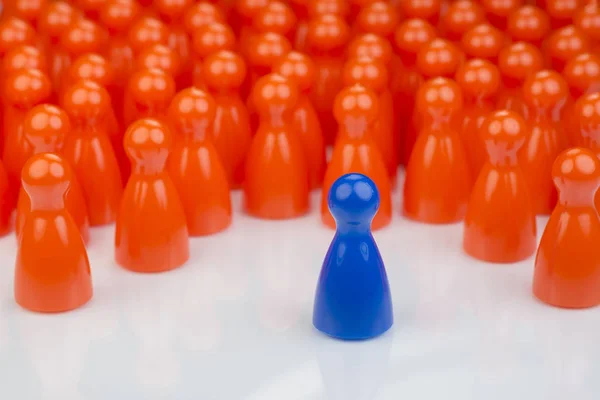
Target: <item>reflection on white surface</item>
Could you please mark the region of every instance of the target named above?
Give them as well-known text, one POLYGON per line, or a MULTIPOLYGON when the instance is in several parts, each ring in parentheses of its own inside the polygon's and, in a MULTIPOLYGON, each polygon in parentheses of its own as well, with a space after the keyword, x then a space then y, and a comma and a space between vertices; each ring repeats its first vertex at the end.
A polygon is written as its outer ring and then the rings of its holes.
MULTIPOLYGON (((530 292, 534 258, 512 265, 494 265, 472 260, 461 251, 462 225, 430 226, 410 222, 400 217, 398 207, 391 225, 374 234, 386 265, 394 302, 395 326, 378 340, 362 342, 340 342, 326 337, 312 327, 311 321, 315 287, 323 258, 334 233, 321 225, 317 211, 318 195, 313 198, 313 212, 306 217, 284 222, 262 221, 240 214, 238 192, 233 201, 236 212, 232 228, 215 236, 191 239, 191 261, 178 270, 156 275, 133 274, 120 268, 113 262, 114 227, 93 229, 89 252, 96 294, 87 306, 74 312, 56 315, 38 315, 21 310, 13 301, 12 287, 15 242, 13 235, 0 239, 0 251, 7 267, 0 269, 0 396, 4 399, 43 400, 370 400, 427 399, 494 400, 520 399, 535 400, 596 400, 600 391, 600 308, 580 311, 554 309, 537 301, 530 292)), ((546 222, 540 219, 539 235, 546 222)))

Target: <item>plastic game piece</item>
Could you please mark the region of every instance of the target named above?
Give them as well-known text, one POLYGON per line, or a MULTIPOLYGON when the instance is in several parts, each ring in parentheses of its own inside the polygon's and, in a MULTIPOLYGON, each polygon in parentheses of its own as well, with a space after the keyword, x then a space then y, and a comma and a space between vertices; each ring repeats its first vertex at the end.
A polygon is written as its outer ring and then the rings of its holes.
POLYGON ((508 22, 508 18, 512 12, 513 12, 523 5, 524 0, 482 0, 482 5, 486 13, 486 17, 489 22, 498 29, 503 31, 506 29, 508 22))
MULTIPOLYGON (((597 92, 581 96, 577 101, 574 108, 572 122, 576 136, 576 142, 582 146, 591 150, 600 158, 600 93, 597 92)), ((596 206, 600 211, 600 195, 596 195, 596 206)))
POLYGON ((168 27, 161 20, 147 16, 140 19, 138 19, 131 27, 128 34, 128 40, 134 56, 135 57, 143 50, 151 45, 158 44, 169 45, 169 36, 170 36, 168 27))
POLYGON ((463 56, 459 48, 452 43, 445 39, 439 38, 438 37, 421 47, 417 55, 416 64, 419 71, 425 78, 442 77, 453 77, 462 60, 463 56))
POLYGON ((3 236, 9 233, 11 228, 13 207, 8 200, 9 193, 9 185, 8 178, 6 170, 2 161, 0 161, 0 236, 3 236))
POLYGON ((134 121, 143 118, 164 119, 166 116, 167 109, 175 93, 175 82, 172 76, 162 70, 154 68, 155 69, 143 69, 134 73, 130 79, 127 89, 127 93, 124 114, 125 120, 128 125, 134 121))
POLYGON ((390 68, 391 66, 393 54, 393 48, 389 41, 383 37, 372 33, 365 33, 357 36, 350 42, 347 48, 347 54, 348 58, 357 58, 365 56, 380 61, 385 64, 386 67, 390 68))
POLYGON ((378 96, 378 117, 374 123, 374 127, 371 133, 371 137, 377 146, 381 155, 390 179, 392 183, 396 181, 398 161, 397 160, 397 153, 394 139, 395 131, 394 132, 393 103, 392 96, 388 86, 389 81, 387 69, 383 63, 365 56, 348 60, 343 69, 343 81, 345 86, 351 86, 355 84, 359 84, 373 90, 378 96))
POLYGON ((361 174, 353 173, 342 176, 335 181, 328 194, 329 207, 336 220, 337 230, 323 263, 317 286, 313 314, 313 325, 320 331, 335 338, 347 340, 371 339, 378 336, 390 329, 393 323, 393 309, 389 284, 383 261, 371 232, 371 222, 378 211, 380 200, 377 186, 370 178, 361 174))
POLYGON ((546 55, 549 64, 557 71, 562 72, 566 63, 578 55, 590 51, 591 47, 590 43, 584 32, 572 25, 555 30, 547 39, 545 45, 546 55))
POLYGON ((198 236, 209 235, 225 229, 231 224, 231 203, 228 179, 218 154, 209 137, 209 128, 213 121, 216 111, 216 106, 214 100, 202 90, 192 87, 179 92, 174 98, 169 107, 168 115, 170 124, 175 134, 179 136, 168 158, 167 170, 176 188, 182 203, 186 216, 188 231, 190 236, 198 236))
POLYGON ((228 50, 233 51, 236 46, 236 39, 233 30, 226 24, 216 22, 201 27, 196 30, 194 34, 192 44, 194 55, 193 80, 194 86, 200 88, 204 87, 202 68, 203 60, 212 54, 224 50, 228 50))
POLYGON ((138 71, 146 69, 158 69, 163 71, 167 74, 174 78, 179 77, 184 73, 182 69, 182 64, 181 60, 176 52, 167 46, 159 44, 155 44, 146 48, 140 52, 135 62, 134 71, 138 71))
POLYGON ((301 140, 307 163, 310 189, 314 189, 320 187, 323 181, 326 164, 326 158, 324 141, 320 124, 315 110, 309 98, 309 93, 314 83, 315 77, 315 66, 311 59, 306 55, 295 51, 292 51, 285 56, 273 67, 273 71, 296 83, 300 92, 293 115, 293 124, 296 132, 301 140))
POLYGON ((314 1, 309 1, 308 8, 309 21, 317 17, 325 15, 333 15, 346 19, 350 13, 350 9, 349 2, 345 0, 312 0, 314 1))
POLYGON ((596 245, 600 239, 600 222, 594 203, 594 196, 600 185, 600 162, 591 150, 580 148, 572 148, 561 153, 553 163, 552 178, 560 194, 558 204, 551 214, 541 239, 536 258, 533 280, 533 293, 540 300, 553 306, 565 308, 588 308, 600 304, 600 248, 596 245))
POLYGON ((36 37, 34 29, 28 23, 21 19, 9 16, 0 20, 0 59, 10 50, 19 45, 35 45, 36 37))
MULTIPOLYGON (((47 104, 41 104, 31 109, 26 115, 23 122, 23 135, 30 147, 29 157, 39 154, 48 153, 61 154, 66 137, 70 134, 71 128, 70 120, 65 111, 53 105, 47 104)), ((84 196, 79 182, 73 173, 70 165, 64 159, 63 167, 70 176, 70 186, 64 198, 66 208, 78 229, 84 242, 89 241, 89 220, 84 196)), ((31 210, 31 201, 22 186, 18 197, 16 223, 16 232, 18 238, 23 230, 25 221, 31 210)))
POLYGON ((514 42, 523 41, 530 43, 537 47, 541 47, 543 41, 550 31, 550 20, 547 14, 540 8, 533 5, 524 5, 511 13, 508 19, 507 28, 506 32, 514 42))
POLYGON ((219 7, 207 1, 197 1, 195 4, 188 8, 184 16, 183 24, 188 34, 191 37, 197 29, 203 26, 211 24, 215 22, 221 23, 225 23, 225 18, 219 7))
POLYGON ((296 85, 280 75, 272 73, 260 78, 252 90, 253 102, 259 115, 260 121, 258 131, 254 137, 246 159, 246 172, 243 190, 243 201, 246 212, 253 216, 266 219, 284 219, 297 217, 306 213, 309 208, 309 185, 307 164, 299 136, 293 129, 292 113, 297 103, 299 94, 296 85))
POLYGON ((271 32, 279 34, 286 37, 291 42, 293 42, 295 38, 295 30, 297 23, 297 18, 291 7, 284 2, 275 0, 271 0, 265 7, 258 12, 253 20, 253 28, 259 33, 271 32))
POLYGON ((204 62, 204 79, 207 83, 207 88, 216 103, 216 111, 210 134, 211 140, 219 155, 231 188, 241 188, 245 174, 244 166, 246 155, 251 144, 252 136, 249 117, 247 108, 239 93, 239 89, 246 76, 246 67, 243 59, 239 54, 224 50, 208 56, 204 62))
POLYGON ((399 21, 399 17, 396 8, 391 2, 385 1, 374 1, 364 6, 359 12, 355 21, 355 27, 359 32, 366 33, 372 33, 387 39, 389 40, 393 40, 394 33, 399 21))
POLYGON ((501 50, 505 47, 506 41, 505 35, 502 31, 487 23, 483 23, 473 27, 463 35, 461 42, 461 46, 468 58, 478 58, 485 59, 494 63, 497 63, 497 58, 501 50))
POLYGON ((487 157, 484 141, 480 134, 480 130, 485 119, 495 108, 495 96, 501 85, 501 78, 498 69, 492 62, 477 58, 468 61, 459 68, 455 78, 462 90, 464 102, 461 137, 469 163, 473 177, 477 177, 487 157))
POLYGON ((457 42, 460 41, 463 35, 472 28, 485 21, 485 12, 481 5, 477 2, 469 0, 456 0, 451 3, 442 19, 440 23, 440 32, 449 40, 457 42))
POLYGON ((24 166, 22 176, 22 184, 31 201, 31 210, 25 221, 19 243, 16 260, 14 284, 14 294, 16 302, 22 307, 31 311, 48 313, 63 312, 79 308, 92 298, 93 292, 90 266, 84 242, 72 217, 65 207, 65 196, 70 184, 71 175, 66 160, 56 154, 44 153, 31 157, 24 166), (40 226, 44 227, 40 232, 40 226))
POLYGON ((417 221, 436 224, 453 223, 463 219, 473 183, 473 179, 458 131, 456 122, 462 113, 463 99, 459 85, 453 80, 440 77, 425 82, 417 93, 415 110, 422 115, 422 126, 406 169, 405 176, 403 213, 407 217, 417 221))
POLYGON ((502 110, 491 113, 481 127, 481 136, 485 144, 489 158, 479 174, 470 197, 465 218, 463 245, 465 251, 475 258, 489 262, 504 263, 516 262, 530 257, 536 251, 536 222, 528 186, 525 178, 518 164, 517 153, 523 145, 529 133, 526 122, 521 115, 511 111, 502 110))
POLYGON ((125 148, 132 162, 132 174, 125 189, 121 203, 116 226, 115 247, 115 259, 118 264, 129 270, 148 273, 168 271, 182 266, 189 258, 189 240, 184 209, 174 184, 165 169, 166 163, 172 144, 171 134, 167 126, 158 120, 150 119, 140 119, 131 124, 126 132, 124 142, 125 148))
POLYGON ((48 100, 51 93, 51 84, 48 76, 39 70, 31 69, 20 69, 4 79, 4 102, 5 106, 4 113, 4 143, 2 159, 7 172, 9 185, 8 204, 14 208, 17 199, 20 182, 21 169, 26 161, 30 150, 28 143, 24 139, 21 127, 25 115, 29 109, 48 100))
POLYGON ((573 24, 579 29, 584 32, 592 43, 593 49, 597 51, 600 49, 600 7, 595 2, 591 2, 579 10, 573 17, 573 24))
POLYGON ((413 123, 414 105, 416 93, 423 81, 423 77, 416 67, 417 55, 421 47, 432 41, 437 35, 435 28, 429 23, 421 19, 408 19, 399 25, 395 33, 395 46, 402 62, 401 71, 397 75, 401 78, 397 85, 394 102, 396 118, 398 124, 400 140, 400 163, 406 166, 417 136, 417 130, 413 123))
POLYGON ((48 3, 48 0, 14 0, 14 5, 10 11, 10 15, 15 16, 23 20, 29 24, 35 29, 37 29, 37 25, 38 19, 41 15, 48 3))
POLYGON ((80 80, 69 87, 65 93, 63 101, 63 106, 70 118, 72 126, 72 130, 66 138, 62 154, 72 167, 82 188, 85 199, 91 226, 105 225, 115 221, 119 202, 123 191, 123 187, 118 162, 108 136, 105 122, 110 112, 110 98, 106 89, 91 80, 80 80))
POLYGON ((342 17, 330 14, 326 14, 310 19, 307 34, 307 49, 316 66, 316 79, 311 94, 311 100, 318 115, 326 144, 334 143, 337 126, 332 110, 333 105, 336 94, 342 89, 343 85, 341 73, 344 64, 343 53, 350 37, 350 29, 342 17))
POLYGON ((85 17, 95 21, 99 20, 100 11, 106 2, 106 0, 75 0, 74 2, 76 6, 84 12, 85 17))
POLYGON ((340 129, 332 155, 325 174, 321 200, 321 215, 323 223, 331 228, 335 228, 335 221, 328 208, 327 201, 327 195, 335 181, 341 176, 350 173, 359 173, 369 176, 375 183, 381 197, 381 208, 373 220, 372 227, 375 230, 386 226, 390 223, 392 215, 391 194, 391 186, 388 173, 378 148, 372 138, 372 133, 375 128, 375 122, 379 114, 377 94, 368 88, 357 84, 343 89, 336 97, 333 111, 339 125, 340 129))
POLYGON ((258 13, 266 7, 270 2, 270 0, 237 0, 235 4, 235 14, 236 18, 231 25, 236 30, 236 34, 238 38, 239 48, 243 53, 249 45, 252 38, 256 33, 253 22, 258 13))
POLYGON ((562 133, 559 119, 568 95, 568 85, 559 73, 549 70, 543 70, 532 75, 525 81, 522 89, 524 100, 529 109, 528 120, 531 132, 520 154, 520 164, 527 178, 536 214, 549 215, 556 204, 556 192, 552 184, 551 172, 552 164, 560 152, 566 148, 566 138, 562 133))
POLYGON ((406 20, 418 19, 428 23, 433 26, 438 24, 440 14, 442 1, 438 0, 405 0, 399 2, 402 15, 406 18, 406 20))
POLYGON ((498 96, 497 108, 510 110, 518 113, 528 119, 528 107, 524 101, 521 89, 525 80, 531 75, 545 68, 542 54, 540 50, 532 44, 525 42, 518 42, 505 47, 500 53, 498 59, 498 67, 503 79, 503 85, 498 96))
POLYGON ((309 4, 313 2, 312 0, 290 0, 289 5, 292 9, 297 19, 295 34, 292 42, 295 50, 302 52, 306 52, 306 38, 308 29, 309 11, 309 4))
POLYGON ((36 69, 44 72, 48 72, 48 65, 44 53, 37 48, 29 45, 20 45, 14 47, 5 54, 2 61, 2 68, 3 76, 5 77, 9 75, 13 72, 22 69, 36 69))
POLYGON ((550 18, 552 30, 555 30, 567 26, 571 23, 576 12, 582 8, 588 2, 585 0, 545 0, 545 10, 550 18))

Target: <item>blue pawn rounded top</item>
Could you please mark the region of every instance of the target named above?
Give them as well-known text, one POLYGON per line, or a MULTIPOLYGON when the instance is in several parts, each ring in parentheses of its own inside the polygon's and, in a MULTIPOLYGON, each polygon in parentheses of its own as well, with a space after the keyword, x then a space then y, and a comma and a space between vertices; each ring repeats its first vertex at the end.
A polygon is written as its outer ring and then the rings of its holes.
POLYGON ((356 173, 351 173, 342 176, 335 181, 331 187, 328 197, 328 203, 331 213, 338 224, 343 223, 347 223, 354 225, 370 224, 378 210, 380 203, 380 198, 378 190, 374 182, 368 177, 362 174, 356 173))

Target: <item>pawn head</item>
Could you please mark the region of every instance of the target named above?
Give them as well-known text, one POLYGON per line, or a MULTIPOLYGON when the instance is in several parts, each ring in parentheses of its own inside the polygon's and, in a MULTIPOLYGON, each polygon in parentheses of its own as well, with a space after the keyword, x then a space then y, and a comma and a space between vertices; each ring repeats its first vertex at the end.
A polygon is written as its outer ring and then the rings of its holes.
POLYGON ((349 59, 345 64, 342 71, 343 82, 345 86, 350 86, 357 84, 367 87, 380 94, 388 85, 388 72, 384 63, 373 59, 367 56, 363 56, 361 57, 349 59))
MULTIPOLYGON (((572 148, 562 152, 555 160, 552 169, 552 177, 555 184, 559 190, 570 184, 576 183, 581 190, 585 186, 590 185, 590 191, 595 192, 600 181, 600 162, 597 156, 591 150, 583 148, 572 148)), ((588 192, 583 190, 581 192, 588 192)))
POLYGON ((14 15, 26 21, 31 24, 35 24, 42 11, 43 11, 49 1, 47 0, 14 0, 13 11, 14 15))
POLYGON ((435 118, 446 118, 453 117, 462 110, 463 102, 462 92, 459 85, 453 80, 447 78, 439 77, 426 81, 417 91, 415 107, 425 116, 435 118))
POLYGON ((23 133, 27 141, 33 147, 34 153, 49 152, 58 152, 62 147, 65 139, 71 129, 70 121, 65 111, 58 107, 50 104, 41 104, 31 109, 26 115, 23 121, 23 133))
POLYGON ((283 36, 276 33, 267 32, 267 33, 258 34, 255 38, 250 41, 247 51, 247 55, 249 64, 254 67, 260 67, 271 68, 280 58, 288 53, 292 50, 292 46, 288 40, 283 36))
POLYGON ((113 68, 105 58, 98 54, 94 53, 87 53, 77 58, 71 66, 69 70, 70 79, 74 82, 83 79, 92 80, 102 86, 107 87, 112 85, 114 81, 113 68))
POLYGON ((509 16, 507 24, 507 33, 515 40, 521 40, 529 42, 536 42, 544 39, 550 30, 550 20, 545 11, 538 7, 531 5, 524 5, 517 9, 509 16))
POLYGON ((145 69, 135 72, 130 79, 128 87, 133 99, 137 104, 148 107, 155 107, 166 108, 175 94, 175 83, 173 77, 162 70, 154 68, 155 69, 145 69))
POLYGON ((105 6, 100 11, 100 20, 106 28, 113 32, 123 32, 127 31, 137 18, 140 12, 140 7, 137 1, 133 0, 107 0, 105 6))
POLYGON ((21 177, 23 188, 32 200, 32 208, 38 201, 47 204, 56 203, 56 209, 64 205, 64 196, 69 188, 72 177, 67 161, 59 155, 52 153, 40 153, 29 158, 22 168, 21 177), (54 198, 45 198, 48 197, 58 197, 58 201, 54 198), (48 196, 50 190, 53 196, 48 196))
POLYGON ((558 19, 559 20, 563 20, 572 18, 576 12, 582 5, 584 2, 580 0, 545 0, 545 10, 552 20, 558 19))
POLYGON ((272 0, 260 11, 257 14, 253 21, 254 28, 259 32, 272 32, 284 35, 289 34, 294 28, 297 22, 296 15, 290 7, 284 3, 276 0, 272 0))
POLYGON ((139 163, 144 162, 156 163, 154 162, 164 163, 165 162, 172 144, 172 140, 171 133, 166 124, 154 119, 139 119, 132 123, 126 131, 124 138, 124 147, 130 159, 139 163))
POLYGON ((505 45, 505 36, 503 32, 488 23, 483 23, 475 26, 464 34, 461 42, 463 51, 465 52, 467 56, 487 59, 492 60, 496 58, 505 45))
POLYGON ((478 97, 487 99, 495 95, 499 89, 501 84, 501 78, 498 68, 492 62, 482 59, 477 58, 468 61, 458 68, 455 78, 465 95, 473 98, 478 97))
POLYGON ((480 23, 484 22, 485 18, 485 12, 479 3, 471 0, 459 0, 452 2, 443 18, 442 24, 444 29, 452 36, 459 40, 461 36, 470 29, 480 23))
POLYGON ((524 2, 524 0, 482 0, 482 4, 486 12, 494 16, 506 18, 513 12, 517 10, 524 2))
POLYGON ((133 24, 133 25, 129 31, 129 43, 135 55, 138 54, 145 48, 154 44, 162 44, 167 45, 169 33, 166 25, 158 19, 150 17, 143 17, 133 24))
POLYGON ((178 76, 181 69, 180 57, 170 48, 165 45, 159 44, 150 46, 141 51, 136 60, 134 70, 151 69, 159 69, 172 76, 178 76))
POLYGON ((589 40, 584 32, 572 25, 569 25, 553 32, 548 38, 546 43, 546 47, 553 66, 557 70, 562 71, 566 63, 578 55, 589 51, 591 47, 589 40))
POLYGON ((0 55, 4 56, 4 54, 18 45, 27 44, 33 45, 35 40, 35 32, 31 25, 21 19, 14 17, 5 17, 0 23, 0 55))
POLYGON ((441 0, 406 0, 401 2, 400 3, 401 11, 404 16, 409 19, 414 19, 416 18, 424 20, 430 20, 434 18, 439 15, 441 6, 441 0))
POLYGON ((183 90, 176 94, 169 106, 168 111, 169 120, 173 126, 180 132, 187 134, 199 134, 203 136, 208 126, 214 119, 216 111, 216 105, 211 96, 204 91, 194 87, 190 87, 183 90))
POLYGON ((395 32, 394 37, 395 44, 402 54, 409 55, 416 55, 421 48, 428 43, 434 40, 437 35, 436 29, 428 22, 422 19, 408 19, 399 25, 395 32))
POLYGON ((426 77, 431 77, 442 76, 449 77, 454 75, 462 59, 462 55, 459 49, 452 43, 445 39, 437 38, 427 44, 421 48, 417 55, 416 65, 420 72, 426 77))
POLYGON ((594 91, 600 88, 600 56, 592 53, 583 53, 568 62, 563 71, 563 76, 567 82, 572 91, 575 96, 579 96, 586 93, 590 89, 594 91))
POLYGON ((239 0, 235 2, 235 9, 238 14, 244 18, 249 19, 253 18, 258 13, 267 6, 270 0, 239 0))
POLYGON ((543 69, 544 65, 544 61, 541 51, 535 46, 529 43, 521 41, 505 47, 499 54, 498 61, 498 67, 501 73, 505 77, 510 78, 519 82, 523 82, 528 76, 543 69))
POLYGON ((104 34, 101 27, 93 21, 83 18, 79 18, 66 28, 61 37, 60 42, 63 48, 72 55, 80 55, 92 52, 101 52, 104 39, 104 34))
POLYGON ((392 58, 393 50, 389 41, 380 36, 371 33, 367 33, 359 36, 351 42, 348 48, 348 57, 355 58, 365 56, 372 58, 376 60, 381 60, 386 65, 388 65, 392 58))
MULTIPOLYGON (((333 110, 334 116, 336 120, 341 126, 349 118, 354 121, 362 119, 366 125, 375 121, 379 113, 379 109, 378 96, 373 90, 369 89, 364 86, 359 84, 355 84, 341 90, 336 96, 334 101, 333 110)), ((364 131, 367 126, 363 126, 364 131)))
POLYGON ((356 19, 355 23, 360 32, 373 33, 385 37, 392 36, 399 21, 399 16, 393 4, 388 1, 375 1, 371 3, 363 6, 356 19))
POLYGON ((492 113, 484 120, 480 131, 490 157, 490 161, 496 163, 511 160, 514 164, 516 161, 517 153, 524 144, 528 134, 528 129, 527 124, 521 115, 512 111, 504 110, 500 110, 492 113))
POLYGON ((307 37, 307 42, 312 49, 317 49, 323 51, 329 51, 341 49, 346 45, 350 37, 350 28, 342 17, 332 14, 323 14, 311 19, 308 26, 307 37))
POLYGON ((586 33, 591 40, 596 42, 600 40, 600 6, 594 2, 591 2, 578 12, 574 15, 573 22, 576 27, 586 33))
POLYGON ((73 123, 92 123, 102 119, 107 115, 111 106, 111 101, 108 93, 105 88, 101 86, 97 83, 91 80, 78 80, 65 91, 63 99, 63 105, 73 123))
POLYGON ((528 105, 533 107, 550 108, 562 105, 566 101, 569 91, 568 86, 564 78, 558 72, 551 70, 542 70, 528 77, 523 84, 523 98, 528 105))
POLYGON ((24 69, 37 69, 43 71, 47 71, 47 65, 45 56, 40 50, 35 47, 28 45, 19 45, 8 51, 5 55, 3 61, 3 73, 7 75, 17 70, 24 69))
POLYGON ((342 176, 335 181, 331 187, 328 196, 328 205, 331 213, 336 221, 338 227, 347 225, 360 226, 370 226, 371 222, 378 210, 380 203, 380 198, 378 189, 373 181, 368 177, 364 175, 356 173, 350 173, 342 176))
POLYGON ((299 89, 305 91, 310 89, 315 81, 316 73, 316 68, 311 58, 304 54, 296 51, 292 51, 280 59, 273 67, 273 71, 285 77, 294 82, 298 85, 299 89))
POLYGON ((73 22, 73 21, 82 16, 78 12, 68 1, 51 1, 45 7, 38 20, 38 28, 41 33, 43 33, 49 37, 55 39, 61 36, 62 34, 73 22))
POLYGON ((28 109, 47 100, 50 96, 51 92, 51 83, 47 75, 39 70, 35 69, 21 69, 14 72, 7 76, 4 83, 4 100, 9 104, 24 109, 28 109))
POLYGON ((187 9, 196 2, 193 0, 154 0, 153 5, 158 12, 165 18, 172 20, 183 16, 187 9))
POLYGON ((247 71, 245 61, 239 54, 226 50, 221 50, 206 57, 203 63, 202 71, 204 80, 209 88, 224 89, 237 89, 242 85, 245 79, 247 71))
POLYGON ((185 30, 191 35, 200 27, 216 22, 222 23, 226 21, 219 8, 213 4, 205 1, 200 1, 189 8, 184 15, 183 23, 185 30))
POLYGON ((338 16, 344 18, 348 16, 350 12, 349 2, 345 0, 317 0, 313 1, 309 1, 308 4, 307 11, 310 19, 316 18, 316 17, 329 14, 338 16))
POLYGON ((252 96, 254 104, 258 112, 262 114, 269 114, 270 109, 292 110, 297 102, 299 93, 296 85, 286 78, 276 73, 271 73, 260 78, 256 83, 252 91, 252 96))
POLYGON ((587 144, 587 147, 591 148, 597 151, 600 150, 600 92, 581 96, 577 101, 575 107, 575 115, 577 123, 577 128, 582 136, 583 142, 587 144))
POLYGON ((213 53, 222 50, 234 50, 236 43, 235 35, 232 29, 224 23, 216 22, 197 28, 193 35, 192 44, 193 51, 198 57, 202 59, 213 53))

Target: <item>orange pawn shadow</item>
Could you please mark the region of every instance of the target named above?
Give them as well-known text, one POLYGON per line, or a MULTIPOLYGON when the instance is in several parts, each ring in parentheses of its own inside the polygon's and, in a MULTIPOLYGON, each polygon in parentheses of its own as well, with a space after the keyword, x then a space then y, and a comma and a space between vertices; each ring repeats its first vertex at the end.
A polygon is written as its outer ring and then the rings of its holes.
POLYGON ((93 294, 90 266, 84 243, 72 217, 65 208, 65 194, 69 187, 71 176, 65 160, 58 155, 47 153, 32 156, 23 167, 22 184, 31 201, 31 210, 25 220, 19 243, 16 261, 14 284, 14 294, 16 302, 22 307, 32 311, 48 313, 63 312, 78 308, 88 302, 93 294), (43 232, 39 230, 40 225, 44 227, 43 232))
POLYGON ((189 241, 185 213, 175 185, 165 170, 165 166, 172 143, 171 135, 166 125, 154 119, 140 119, 129 126, 124 139, 124 145, 132 164, 132 172, 121 201, 116 227, 115 240, 115 258, 117 263, 127 269, 137 272, 161 272, 178 268, 189 259, 189 241))
POLYGON ((335 221, 328 208, 327 199, 330 188, 339 177, 348 173, 360 173, 371 178, 378 188, 381 200, 380 207, 372 222, 372 230, 379 229, 389 224, 392 217, 391 192, 389 176, 378 148, 372 138, 372 131, 377 129, 375 122, 379 114, 377 94, 364 86, 358 84, 345 88, 336 96, 333 111, 340 128, 330 163, 327 168, 323 185, 321 203, 321 215, 323 223, 332 228, 336 227, 335 221))
POLYGON ((190 236, 210 235, 225 229, 231 224, 231 204, 228 180, 217 151, 209 139, 209 128, 215 116, 216 106, 213 99, 200 89, 194 88, 188 88, 177 94, 171 103, 168 114, 170 125, 179 137, 173 149, 169 155, 167 169, 180 197, 186 215, 188 231, 190 236))

